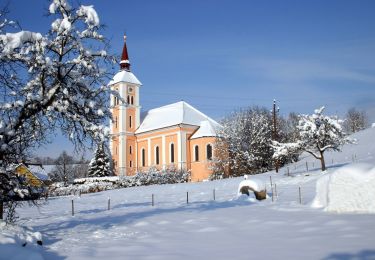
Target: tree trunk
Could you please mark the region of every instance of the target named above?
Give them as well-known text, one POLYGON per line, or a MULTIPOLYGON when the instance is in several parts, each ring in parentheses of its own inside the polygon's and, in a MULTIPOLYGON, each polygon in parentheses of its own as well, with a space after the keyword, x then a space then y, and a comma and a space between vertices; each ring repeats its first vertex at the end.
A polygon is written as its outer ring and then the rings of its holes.
POLYGON ((3 201, 0 201, 0 220, 4 219, 3 218, 3 214, 4 210, 3 201))
POLYGON ((326 167, 324 157, 323 152, 320 152, 320 156, 321 166, 321 170, 324 171, 326 170, 326 167))

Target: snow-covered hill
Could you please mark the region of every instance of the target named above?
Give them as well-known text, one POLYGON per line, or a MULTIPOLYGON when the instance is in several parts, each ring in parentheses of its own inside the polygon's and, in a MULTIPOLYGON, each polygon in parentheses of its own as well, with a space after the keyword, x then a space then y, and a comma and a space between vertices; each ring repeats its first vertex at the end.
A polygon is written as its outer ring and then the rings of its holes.
POLYGON ((276 185, 277 197, 258 202, 251 198, 237 197, 237 190, 242 178, 236 178, 219 181, 129 188, 73 197, 51 198, 47 204, 39 208, 25 206, 20 211, 22 222, 43 234, 45 251, 40 254, 46 259, 245 259, 375 259, 375 229, 374 214, 337 214, 310 207, 314 199, 317 180, 355 161, 375 165, 374 155, 375 151, 375 129, 371 128, 355 134, 358 144, 344 146, 342 153, 327 153, 327 173, 320 173, 319 162, 304 154, 301 161, 284 167, 278 174, 271 172, 249 177, 266 183, 268 193, 271 198, 270 177, 276 185), (71 200, 74 201, 75 215, 71 216, 71 200), (110 210, 108 210, 108 201, 110 197, 110 210), (299 188, 302 196, 300 205, 299 188), (305 170, 308 161, 309 172, 305 170), (155 206, 151 205, 153 195, 155 206), (290 176, 285 175, 289 169, 290 176), (187 205, 187 191, 189 201, 187 205))

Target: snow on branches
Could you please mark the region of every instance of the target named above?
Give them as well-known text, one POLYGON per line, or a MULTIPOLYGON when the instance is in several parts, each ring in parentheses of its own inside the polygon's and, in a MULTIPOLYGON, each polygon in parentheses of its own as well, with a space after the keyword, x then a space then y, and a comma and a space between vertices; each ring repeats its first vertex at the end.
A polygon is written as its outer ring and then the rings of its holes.
POLYGON ((107 149, 106 148, 104 143, 100 143, 97 148, 95 152, 94 159, 93 157, 89 165, 88 174, 89 177, 102 177, 114 175, 113 174, 111 166, 111 158, 107 149))
POLYGON ((77 145, 82 145, 88 136, 97 141, 102 141, 109 133, 108 129, 104 126, 105 120, 111 116, 108 101, 109 89, 106 85, 110 75, 104 70, 108 65, 112 66, 114 59, 107 54, 106 50, 107 42, 99 32, 100 28, 99 18, 93 6, 72 6, 65 0, 53 0, 49 8, 51 19, 51 29, 45 34, 37 32, 23 31, 14 32, 14 24, 0 15, 0 29, 0 91, 3 98, 0 102, 0 163, 19 161, 32 148, 46 141, 48 137, 55 129, 59 129, 77 145), (6 31, 12 26, 12 32, 6 31))
POLYGON ((289 154, 294 153, 300 150, 304 151, 310 154, 315 158, 321 160, 322 170, 325 171, 324 151, 329 150, 340 151, 341 146, 346 143, 353 142, 352 140, 347 137, 341 126, 342 121, 336 117, 327 116, 323 114, 324 107, 320 108, 315 110, 313 115, 300 115, 300 119, 297 127, 299 134, 299 140, 294 143, 283 143, 273 142, 274 153, 273 157, 276 159, 284 157, 289 154))

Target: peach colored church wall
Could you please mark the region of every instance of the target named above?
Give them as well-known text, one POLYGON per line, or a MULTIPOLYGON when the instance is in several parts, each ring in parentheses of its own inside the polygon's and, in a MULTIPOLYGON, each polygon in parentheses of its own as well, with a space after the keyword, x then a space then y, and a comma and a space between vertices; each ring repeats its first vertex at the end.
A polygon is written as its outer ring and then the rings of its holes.
POLYGON ((135 132, 136 128, 135 122, 136 123, 135 113, 136 115, 135 108, 128 108, 127 111, 127 123, 126 130, 129 132, 135 132))
POLYGON ((165 146, 166 150, 165 152, 166 160, 165 160, 167 168, 168 167, 177 167, 178 153, 177 154, 178 148, 177 133, 172 133, 174 134, 170 134, 165 137, 165 146), (172 142, 174 146, 174 162, 171 162, 171 146, 172 142))
POLYGON ((126 163, 127 169, 127 175, 133 175, 135 174, 137 169, 136 164, 136 137, 134 136, 128 136, 127 139, 127 149, 126 153, 127 159, 126 163))
POLYGON ((213 149, 212 151, 214 156, 214 149, 215 137, 202 137, 204 138, 199 138, 191 140, 190 141, 189 148, 190 146, 190 152, 189 152, 191 160, 191 180, 194 181, 201 181, 209 178, 209 176, 214 172, 211 168, 211 166, 212 160, 208 160, 207 157, 207 146, 209 143, 212 147, 213 149), (198 157, 199 157, 197 162, 195 159, 195 146, 198 146, 199 150, 198 157))
POLYGON ((138 152, 137 150, 138 156, 138 170, 141 171, 147 171, 148 169, 148 141, 146 140, 138 141, 137 139, 138 152), (142 162, 142 149, 146 150, 145 151, 145 159, 144 157, 145 164, 143 167, 142 162))
POLYGON ((119 137, 116 136, 112 137, 112 149, 111 154, 112 152, 112 157, 114 164, 114 170, 116 175, 118 175, 118 170, 119 156, 118 149, 119 151, 118 145, 119 143, 118 138, 119 137))
POLYGON ((155 167, 160 170, 162 169, 163 156, 162 153, 162 138, 160 137, 156 137, 158 138, 152 138, 151 141, 151 164, 154 168, 155 167), (159 154, 159 160, 157 163, 156 154, 156 149, 158 146, 159 154))

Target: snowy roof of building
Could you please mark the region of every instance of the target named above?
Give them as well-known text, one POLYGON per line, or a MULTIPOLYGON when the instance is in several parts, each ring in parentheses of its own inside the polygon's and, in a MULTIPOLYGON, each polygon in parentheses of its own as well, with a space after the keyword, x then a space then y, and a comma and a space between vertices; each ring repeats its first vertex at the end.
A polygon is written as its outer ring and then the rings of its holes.
POLYGON ((216 130, 218 126, 219 125, 214 125, 208 120, 204 120, 206 121, 201 121, 200 127, 193 135, 190 139, 194 139, 204 137, 216 137, 217 135, 216 130))
POLYGON ((150 110, 149 110, 146 116, 138 129, 137 128, 136 134, 150 131, 167 127, 183 124, 189 125, 200 126, 202 121, 209 121, 213 126, 219 125, 216 121, 210 118, 184 101, 181 101, 171 104, 150 110))
POLYGON ((124 82, 138 85, 142 85, 142 84, 132 72, 126 70, 122 70, 118 72, 109 83, 110 86, 119 82, 124 82))

